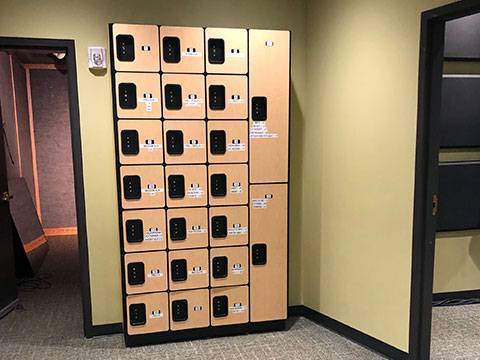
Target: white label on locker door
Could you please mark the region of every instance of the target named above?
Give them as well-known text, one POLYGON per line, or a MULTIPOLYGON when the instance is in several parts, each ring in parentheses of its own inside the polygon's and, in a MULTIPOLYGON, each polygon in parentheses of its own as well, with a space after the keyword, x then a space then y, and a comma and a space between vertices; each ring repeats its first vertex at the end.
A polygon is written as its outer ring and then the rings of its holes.
POLYGON ((162 312, 160 311, 162 310, 155 310, 153 311, 152 311, 150 315, 150 319, 162 318, 164 316, 162 312))
POLYGON ((204 234, 207 233, 207 229, 206 228, 202 228, 201 225, 194 225, 189 229, 188 228, 187 233, 190 235, 200 234, 204 234))
POLYGON ((157 185, 155 184, 148 184, 147 187, 148 188, 142 189, 142 192, 150 195, 151 196, 155 196, 159 193, 163 193, 165 189, 157 187, 157 185))
POLYGON ((187 107, 198 107, 205 102, 195 94, 189 94, 188 97, 184 98, 183 100, 183 104, 187 107))
POLYGON ((227 234, 231 236, 242 235, 244 235, 248 233, 248 231, 247 227, 242 227, 241 224, 233 224, 233 227, 227 229, 227 234))
POLYGON ((233 306, 229 307, 229 311, 232 313, 236 314, 240 313, 244 313, 246 310, 246 306, 245 306, 240 303, 235 303, 233 306))
POLYGON ((245 100, 239 97, 241 96, 237 95, 232 95, 232 97, 228 99, 228 104, 244 104, 245 100))
POLYGON ((202 56, 202 52, 196 51, 196 49, 194 48, 187 48, 187 51, 183 52, 182 55, 182 56, 187 57, 198 57, 202 56))
POLYGON ((239 263, 235 263, 232 267, 232 273, 236 275, 238 275, 243 274, 244 270, 242 266, 243 265, 239 263))
POLYGON ((233 182, 230 189, 230 193, 234 194, 238 194, 242 193, 242 186, 240 182, 233 182))
POLYGON ((189 149, 198 149, 205 148, 205 144, 201 144, 197 139, 191 139, 187 142, 189 143, 184 144, 184 148, 189 149))
POLYGON ((253 121, 253 123, 250 129, 250 137, 251 139, 262 138, 278 138, 278 134, 274 133, 270 133, 267 126, 265 121, 253 121))
POLYGON ((197 267, 193 267, 193 269, 188 271, 188 274, 191 275, 201 275, 206 274, 206 270, 202 269, 202 267, 200 266, 195 266, 197 267))
POLYGON ((230 49, 230 51, 225 53, 225 56, 231 58, 241 58, 245 57, 245 54, 238 49, 230 49))
POLYGON ((164 275, 161 271, 160 269, 152 269, 147 275, 147 277, 152 278, 156 278, 163 277, 164 275))
POLYGON ((144 237, 144 241, 162 241, 163 239, 163 235, 162 231, 157 228, 149 228, 144 237))
POLYGON ((151 152, 161 149, 162 149, 162 144, 157 144, 153 141, 155 140, 146 139, 148 140, 145 140, 145 143, 139 145, 140 149, 144 149, 151 152))
POLYGON ((227 144, 227 151, 232 152, 242 152, 246 150, 246 144, 241 143, 237 143, 233 142, 235 143, 227 144))
POLYGON ((264 209, 268 208, 268 203, 272 198, 273 200, 273 194, 265 194, 263 199, 253 199, 252 204, 253 208, 256 209, 264 209))
POLYGON ((138 102, 143 103, 145 103, 146 109, 147 112, 151 112, 153 109, 153 103, 154 103, 158 102, 158 98, 153 98, 151 94, 144 94, 144 97, 138 99, 138 102))
POLYGON ((190 187, 187 189, 186 196, 191 199, 198 199, 203 197, 204 195, 204 191, 199 184, 190 184, 190 187))

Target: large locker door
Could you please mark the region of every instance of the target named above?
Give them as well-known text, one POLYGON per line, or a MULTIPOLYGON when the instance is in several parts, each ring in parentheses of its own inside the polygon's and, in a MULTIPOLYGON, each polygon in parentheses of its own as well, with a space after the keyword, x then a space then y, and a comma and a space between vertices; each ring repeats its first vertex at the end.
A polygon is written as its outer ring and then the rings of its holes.
POLYGON ((250 185, 250 297, 251 321, 256 322, 287 319, 287 267, 288 245, 288 184, 275 184, 273 185, 250 185))
POLYGON ((287 31, 249 30, 249 51, 250 55, 249 70, 250 122, 250 182, 255 183, 288 182, 289 97, 290 75, 290 33, 287 31))

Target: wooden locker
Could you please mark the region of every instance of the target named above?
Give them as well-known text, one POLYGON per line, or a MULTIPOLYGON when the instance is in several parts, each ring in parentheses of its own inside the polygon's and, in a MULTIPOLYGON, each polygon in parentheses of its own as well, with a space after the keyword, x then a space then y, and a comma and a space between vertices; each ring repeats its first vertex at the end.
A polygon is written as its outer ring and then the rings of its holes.
POLYGON ((248 203, 248 166, 245 164, 228 164, 224 165, 208 165, 209 185, 210 192, 209 195, 209 204, 213 206, 232 205, 244 205, 248 203))
POLYGON ((154 292, 164 291, 167 290, 168 285, 167 274, 167 255, 165 251, 155 251, 157 252, 134 253, 129 253, 124 255, 125 269, 126 294, 134 294, 154 292))
POLYGON ((248 121, 208 121, 208 160, 211 163, 244 163, 248 161, 248 121))
POLYGON ((219 287, 243 285, 248 283, 248 246, 242 246, 240 247, 235 247, 213 248, 210 251, 210 281, 211 287, 219 287))
POLYGON ((146 334, 151 333, 164 332, 169 330, 169 302, 168 295, 165 291, 160 293, 156 293, 135 295, 129 295, 126 300, 127 312, 127 333, 130 335, 146 334))
POLYGON ((120 163, 125 165, 138 164, 163 164, 163 149, 162 122, 159 120, 120 120, 117 122, 118 128, 118 151, 120 163))
POLYGON ((163 105, 163 115, 165 119, 205 119, 205 76, 198 74, 162 74, 162 81, 163 105))
POLYGON ((248 71, 248 34, 246 29, 216 28, 206 28, 205 33, 206 43, 206 69, 208 73, 246 74, 248 71))
POLYGON ((160 26, 160 33, 161 63, 162 72, 181 73, 204 73, 205 69, 204 62, 204 28, 197 27, 160 26))
POLYGON ((206 165, 172 165, 166 167, 167 207, 184 207, 207 206, 207 169, 206 165))
POLYGON ((196 121, 186 121, 172 120, 163 122, 164 127, 165 147, 165 160, 167 164, 185 164, 206 163, 206 123, 204 120, 196 121))
POLYGON ((169 209, 167 213, 168 239, 168 249, 173 250, 186 249, 208 247, 208 219, 207 208, 192 208, 188 209, 169 209))
POLYGON ((208 106, 207 107, 207 117, 210 119, 248 119, 248 103, 247 76, 239 75, 207 75, 206 79, 207 87, 208 106))
POLYGON ((248 206, 233 206, 231 207, 213 207, 209 208, 210 240, 210 247, 216 247, 247 245, 248 243, 248 206))
POLYGON ((252 322, 256 322, 276 320, 282 320, 287 318, 287 283, 288 231, 288 184, 275 184, 273 185, 250 185, 250 318, 252 322))
POLYGON ((120 169, 121 182, 122 206, 125 209, 156 208, 165 206, 164 169, 162 165, 149 165, 145 166, 121 166, 120 169))
POLYGON ((115 73, 116 87, 116 108, 118 118, 142 119, 147 118, 156 118, 158 119, 162 117, 161 106, 161 99, 160 76, 158 73, 115 73))
POLYGON ((180 291, 170 292, 170 327, 173 331, 208 327, 210 325, 209 296, 209 289, 198 289, 194 290, 180 291))
POLYGON ((114 56, 114 66, 116 71, 152 72, 157 72, 160 70, 159 55, 159 42, 158 25, 115 24, 113 23, 112 30, 114 44, 113 48, 114 56))
POLYGON ((250 57, 249 80, 250 112, 250 183, 288 182, 289 124, 290 52, 290 33, 287 31, 249 30, 249 49, 250 57))
POLYGON ((237 286, 239 287, 212 288, 210 292, 211 300, 210 307, 211 305, 211 325, 216 326, 229 325, 247 323, 249 320, 249 301, 248 286, 237 286))
POLYGON ((167 236, 165 220, 165 210, 161 209, 155 209, 153 210, 138 210, 122 211, 123 226, 123 235, 124 252, 141 252, 162 250, 166 250, 167 236))
POLYGON ((180 290, 200 288, 204 288, 209 286, 209 258, 208 249, 196 249, 194 250, 183 250, 171 251, 168 253, 169 263, 169 289, 173 291, 180 290))

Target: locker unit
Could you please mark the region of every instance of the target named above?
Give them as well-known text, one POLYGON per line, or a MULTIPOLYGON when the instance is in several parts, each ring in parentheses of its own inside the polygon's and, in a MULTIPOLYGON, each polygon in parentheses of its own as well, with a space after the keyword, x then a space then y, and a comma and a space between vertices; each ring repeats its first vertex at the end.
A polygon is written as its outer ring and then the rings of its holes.
POLYGON ((247 30, 243 29, 209 28, 205 28, 206 60, 206 69, 207 73, 240 74, 246 74, 248 70, 248 35, 247 30))
POLYGON ((157 165, 152 166, 121 166, 120 170, 122 202, 122 208, 127 209, 154 208, 165 206, 164 174, 164 170, 163 166, 157 165))
POLYGON ((204 165, 173 165, 165 167, 167 202, 168 207, 186 207, 203 206, 207 205, 207 167, 204 165))
POLYGON ((248 166, 245 164, 228 164, 224 165, 208 165, 209 187, 209 204, 213 206, 226 205, 243 205, 248 203, 248 166))
POLYGON ((114 66, 116 71, 158 72, 160 70, 159 57, 159 40, 158 27, 154 25, 115 24, 112 27, 112 33, 114 40, 113 53, 114 51, 114 66))
POLYGON ((212 289, 210 294, 211 300, 210 306, 211 308, 211 325, 216 326, 238 324, 247 323, 249 320, 249 293, 248 286, 238 286, 234 287, 229 287, 212 289))
POLYGON ((247 119, 248 115, 248 107, 247 100, 248 96, 247 83, 247 76, 239 75, 207 75, 206 80, 207 95, 208 99, 207 114, 208 119, 247 119))
POLYGON ((244 163, 248 162, 248 121, 207 121, 208 133, 207 137, 208 143, 208 161, 211 163, 244 163))
POLYGON ((210 247, 216 247, 235 246, 248 244, 248 206, 232 206, 230 207, 211 207, 209 210, 210 238, 210 247))
POLYGON ((133 335, 161 332, 169 331, 169 304, 168 293, 164 292, 158 293, 131 295, 127 296, 126 305, 128 310, 127 313, 127 333, 133 335))
POLYGON ((244 285, 248 283, 248 246, 242 246, 240 247, 235 247, 213 248, 210 251, 210 283, 211 287, 222 287, 229 286, 244 285))
POLYGON ((162 74, 162 81, 163 105, 163 115, 165 119, 205 119, 205 76, 198 74, 162 74))
POLYGON ((118 118, 142 119, 147 118, 154 118, 158 119, 162 117, 161 100, 160 75, 157 73, 115 73, 116 105, 116 110, 118 118))
POLYGON ((121 164, 125 165, 134 164, 163 164, 163 147, 162 124, 161 120, 119 120, 117 124, 118 126, 118 151, 121 164))
POLYGON ((255 183, 288 182, 289 130, 290 61, 289 57, 290 47, 290 33, 285 31, 249 30, 249 86, 250 108, 250 182, 255 183))
POLYGON ((287 290, 288 220, 288 184, 276 184, 272 185, 250 185, 250 318, 252 322, 256 322, 287 319, 287 290))
POLYGON ((207 208, 187 208, 185 209, 168 209, 167 214, 168 240, 168 249, 173 250, 197 248, 208 247, 208 219, 207 208))
POLYGON ((204 28, 197 27, 160 26, 160 33, 161 63, 161 68, 163 72, 179 73, 204 73, 205 66, 204 63, 204 28))
POLYGON ((167 270, 167 255, 165 251, 155 251, 157 252, 134 253, 129 253, 124 256, 125 266, 125 282, 127 294, 134 294, 156 292, 164 291, 168 289, 167 270))
POLYGON ((206 121, 190 121, 168 120, 163 122, 164 127, 165 149, 165 162, 168 164, 186 164, 205 163, 207 158, 206 153, 206 121))
POLYGON ((178 291, 170 292, 169 296, 170 300, 170 327, 172 331, 199 328, 204 328, 210 326, 209 305, 210 298, 208 289, 198 289, 196 290, 178 291))
POLYGON ((194 250, 183 250, 169 251, 168 255, 169 267, 169 289, 173 291, 178 290, 201 288, 205 288, 209 286, 209 258, 208 249, 196 249, 194 250))
POLYGON ((165 218, 165 210, 161 209, 154 209, 150 210, 131 210, 122 212, 124 241, 123 240, 124 252, 143 252, 161 250, 165 250, 167 242, 165 218))

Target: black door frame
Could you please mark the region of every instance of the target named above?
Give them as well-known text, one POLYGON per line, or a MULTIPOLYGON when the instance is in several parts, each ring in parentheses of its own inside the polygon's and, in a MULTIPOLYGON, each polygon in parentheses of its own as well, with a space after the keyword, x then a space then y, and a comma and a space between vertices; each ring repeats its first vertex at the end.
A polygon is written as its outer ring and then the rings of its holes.
POLYGON ((76 209, 78 239, 80 262, 81 290, 83 313, 83 321, 84 335, 89 338, 97 334, 92 322, 91 296, 90 289, 88 248, 86 227, 85 204, 81 142, 81 138, 79 108, 77 82, 77 73, 75 49, 75 42, 71 40, 44 39, 28 38, 0 37, 0 50, 5 49, 33 49, 59 51, 65 51, 67 55, 67 61, 68 91, 71 135, 76 209))
POLYGON ((443 70, 445 31, 445 22, 480 12, 480 0, 463 0, 422 13, 421 26, 419 83, 417 133, 415 181, 412 266, 409 354, 411 359, 430 359, 432 312, 432 302, 436 224, 436 215, 438 204, 438 157, 440 149, 440 127, 439 120, 441 101, 441 89, 443 70))

